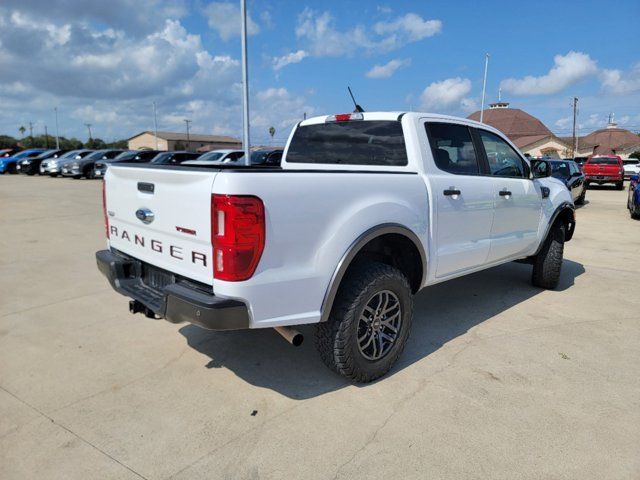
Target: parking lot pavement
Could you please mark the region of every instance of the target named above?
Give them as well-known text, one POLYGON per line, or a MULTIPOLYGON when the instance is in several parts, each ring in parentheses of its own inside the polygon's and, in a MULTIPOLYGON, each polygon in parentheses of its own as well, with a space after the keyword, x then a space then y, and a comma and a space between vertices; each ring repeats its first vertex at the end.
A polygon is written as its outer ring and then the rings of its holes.
POLYGON ((640 303, 637 279, 640 251, 640 222, 631 220, 625 208, 625 193, 605 188, 588 191, 588 204, 577 211, 578 225, 574 240, 566 245, 561 285, 557 291, 543 291, 530 286, 530 266, 510 264, 426 289, 417 296, 413 334, 399 365, 384 379, 367 386, 352 386, 323 367, 311 343, 312 328, 303 328, 308 340, 296 350, 270 330, 216 333, 128 314, 127 300, 112 291, 95 267, 94 252, 105 246, 99 182, 4 175, 0 180, 0 479, 58 479, 339 478, 636 479, 640 477, 640 303))

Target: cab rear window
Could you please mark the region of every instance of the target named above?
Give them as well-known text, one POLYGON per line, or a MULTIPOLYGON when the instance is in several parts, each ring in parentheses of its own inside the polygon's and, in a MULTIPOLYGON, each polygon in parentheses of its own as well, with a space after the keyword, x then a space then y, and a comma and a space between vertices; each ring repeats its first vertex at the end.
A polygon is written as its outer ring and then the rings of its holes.
POLYGON ((617 158, 613 157, 599 157, 597 158, 592 158, 587 162, 590 164, 594 164, 613 165, 617 165, 619 164, 619 160, 617 158))
POLYGON ((291 141, 286 157, 288 163, 337 164, 352 165, 395 166, 407 166, 407 153, 401 123, 397 121, 347 121, 325 123, 298 127, 291 141))

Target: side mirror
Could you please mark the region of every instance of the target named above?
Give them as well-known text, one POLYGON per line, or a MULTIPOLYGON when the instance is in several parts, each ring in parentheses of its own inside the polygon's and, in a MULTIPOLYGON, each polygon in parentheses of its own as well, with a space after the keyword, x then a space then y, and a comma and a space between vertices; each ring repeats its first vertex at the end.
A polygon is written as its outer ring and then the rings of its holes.
POLYGON ((545 178, 551 176, 552 171, 550 162, 543 160, 531 160, 531 167, 533 174, 533 178, 545 178))

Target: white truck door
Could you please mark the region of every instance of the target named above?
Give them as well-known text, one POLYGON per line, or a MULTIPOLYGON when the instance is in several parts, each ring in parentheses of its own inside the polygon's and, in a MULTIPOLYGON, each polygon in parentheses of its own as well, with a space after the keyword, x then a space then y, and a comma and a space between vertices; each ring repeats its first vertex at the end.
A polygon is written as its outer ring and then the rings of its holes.
POLYGON ((520 255, 527 256, 538 243, 538 229, 541 215, 542 203, 541 193, 529 176, 529 169, 522 157, 505 141, 497 135, 486 130, 478 129, 478 135, 484 148, 489 166, 495 198, 495 212, 491 234, 491 246, 488 258, 489 263, 520 255))
POLYGON ((481 174, 480 156, 475 147, 469 127, 463 124, 434 121, 427 121, 425 125, 430 146, 432 165, 426 166, 435 210, 433 226, 435 243, 436 277, 444 277, 485 264, 489 252, 495 199, 493 179, 481 174))

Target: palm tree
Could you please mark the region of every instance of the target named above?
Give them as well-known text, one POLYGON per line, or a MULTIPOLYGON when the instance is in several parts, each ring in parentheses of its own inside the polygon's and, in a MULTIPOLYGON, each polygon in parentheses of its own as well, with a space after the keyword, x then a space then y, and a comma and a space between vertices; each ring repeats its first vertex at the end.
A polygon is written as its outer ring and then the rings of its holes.
POLYGON ((269 133, 271 137, 271 144, 273 144, 273 138, 275 134, 276 131, 274 127, 272 125, 269 129, 269 133))
POLYGON ((26 129, 25 127, 21 125, 18 130, 19 130, 20 134, 24 137, 25 131, 26 133, 26 129))

